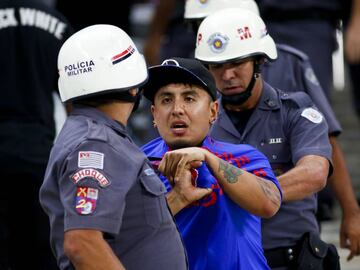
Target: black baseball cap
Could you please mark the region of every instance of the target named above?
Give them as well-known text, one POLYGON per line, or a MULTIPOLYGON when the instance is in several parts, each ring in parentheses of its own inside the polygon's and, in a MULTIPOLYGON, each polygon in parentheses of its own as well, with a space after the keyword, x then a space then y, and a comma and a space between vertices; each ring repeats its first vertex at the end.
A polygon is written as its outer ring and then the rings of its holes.
POLYGON ((161 65, 153 66, 148 69, 149 73, 149 77, 147 82, 141 88, 143 91, 143 95, 152 102, 154 101, 154 97, 157 91, 162 87, 169 84, 176 83, 184 83, 196 85, 201 87, 209 93, 213 100, 217 100, 217 90, 214 78, 209 71, 200 61, 193 59, 174 57, 175 58, 165 59, 161 65))

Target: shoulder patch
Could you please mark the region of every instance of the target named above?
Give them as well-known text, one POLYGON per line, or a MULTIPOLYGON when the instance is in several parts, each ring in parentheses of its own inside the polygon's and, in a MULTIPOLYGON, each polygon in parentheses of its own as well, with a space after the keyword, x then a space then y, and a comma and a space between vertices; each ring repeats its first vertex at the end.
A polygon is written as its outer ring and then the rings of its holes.
POLYGON ((277 49, 282 52, 290 54, 296 57, 301 60, 305 60, 308 61, 309 59, 307 55, 303 52, 291 46, 284 44, 276 44, 277 49))
POLYGON ((88 215, 94 212, 95 211, 99 192, 98 189, 87 187, 78 186, 76 192, 76 203, 75 208, 77 213, 81 215, 88 215))
POLYGON ((307 108, 302 111, 301 116, 305 118, 314 123, 318 124, 322 122, 323 118, 323 117, 320 112, 312 108, 307 108))
POLYGON ((104 161, 104 154, 100 152, 90 151, 79 151, 78 156, 78 167, 81 168, 88 168, 103 169, 104 161))
POLYGON ((93 179, 93 180, 97 181, 100 186, 104 188, 110 185, 110 181, 100 172, 98 170, 91 168, 87 168, 89 169, 83 169, 78 171, 73 175, 71 176, 71 180, 72 180, 74 184, 76 184, 81 180, 87 178, 93 179))

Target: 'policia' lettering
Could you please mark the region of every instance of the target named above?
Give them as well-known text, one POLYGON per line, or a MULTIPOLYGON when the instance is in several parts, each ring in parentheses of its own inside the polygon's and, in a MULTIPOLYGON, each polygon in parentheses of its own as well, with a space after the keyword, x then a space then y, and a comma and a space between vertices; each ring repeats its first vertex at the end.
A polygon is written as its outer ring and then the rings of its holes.
POLYGON ((70 76, 76 75, 89 72, 92 72, 92 66, 95 66, 94 62, 91 60, 89 61, 84 61, 78 62, 75 64, 66 65, 64 69, 65 72, 67 72, 67 75, 70 76))
POLYGON ((49 32, 49 33, 54 35, 57 39, 61 40, 66 27, 66 24, 60 21, 55 17, 49 14, 42 11, 31 8, 20 7, 19 10, 15 10, 15 8, 10 8, 0 9, 0 29, 10 27, 15 27, 19 25, 24 26, 36 27, 49 32))

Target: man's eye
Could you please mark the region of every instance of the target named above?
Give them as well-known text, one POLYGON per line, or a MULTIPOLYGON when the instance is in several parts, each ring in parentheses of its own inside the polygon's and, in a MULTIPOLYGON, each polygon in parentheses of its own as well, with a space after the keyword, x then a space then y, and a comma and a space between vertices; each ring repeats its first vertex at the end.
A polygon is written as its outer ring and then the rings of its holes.
POLYGON ((195 101, 195 99, 191 97, 186 97, 185 100, 187 102, 191 102, 195 101))
POLYGON ((171 99, 169 98, 164 98, 162 101, 163 104, 167 104, 171 102, 171 99))

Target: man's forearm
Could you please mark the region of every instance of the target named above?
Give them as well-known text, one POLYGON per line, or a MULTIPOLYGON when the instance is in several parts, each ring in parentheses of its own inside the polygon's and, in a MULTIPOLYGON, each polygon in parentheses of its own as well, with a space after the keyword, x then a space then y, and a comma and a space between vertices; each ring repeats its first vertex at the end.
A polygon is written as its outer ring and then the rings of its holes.
POLYGON ((208 154, 206 159, 206 163, 211 169, 218 180, 224 191, 232 200, 243 208, 252 213, 264 217, 270 217, 278 211, 281 203, 280 193, 275 184, 268 180, 256 176, 228 163, 212 154, 208 154))

